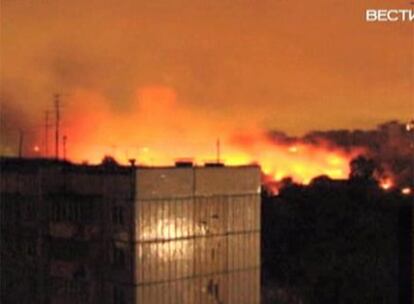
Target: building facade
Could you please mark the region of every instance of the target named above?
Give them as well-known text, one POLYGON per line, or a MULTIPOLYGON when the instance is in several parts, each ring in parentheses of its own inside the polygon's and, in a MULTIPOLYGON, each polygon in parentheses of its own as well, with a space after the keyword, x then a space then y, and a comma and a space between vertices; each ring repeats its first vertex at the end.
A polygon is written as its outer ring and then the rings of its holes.
POLYGON ((2 270, 1 291, 2 303, 109 303, 119 304, 142 303, 146 304, 235 303, 260 304, 260 169, 255 166, 225 167, 123 167, 112 164, 91 166, 41 160, 1 159, 1 238, 2 270))

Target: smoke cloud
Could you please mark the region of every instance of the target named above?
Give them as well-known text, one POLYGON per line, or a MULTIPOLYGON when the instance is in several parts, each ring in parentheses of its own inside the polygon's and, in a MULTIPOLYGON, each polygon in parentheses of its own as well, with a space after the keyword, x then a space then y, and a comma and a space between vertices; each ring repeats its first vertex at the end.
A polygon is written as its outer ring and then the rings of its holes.
POLYGON ((315 143, 299 137, 311 130, 367 128, 393 117, 407 121, 412 111, 411 59, 410 46, 412 35, 410 24, 370 26, 360 17, 368 4, 322 2, 318 5, 309 5, 303 11, 303 3, 288 1, 224 1, 217 3, 194 1, 185 4, 175 1, 150 2, 130 1, 57 1, 3 1, 1 24, 2 49, 1 92, 2 154, 17 154, 19 129, 25 130, 24 154, 28 156, 42 156, 44 111, 50 111, 50 122, 53 123, 53 95, 60 92, 62 109, 62 134, 67 136, 67 156, 72 159, 96 162, 105 154, 111 154, 122 160, 132 157, 149 164, 168 163, 179 157, 193 157, 201 162, 216 158, 216 140, 220 138, 223 160, 233 164, 266 160, 269 174, 279 176, 270 158, 289 165, 288 170, 305 182, 310 174, 295 173, 311 167, 314 174, 347 172, 343 167, 356 150, 329 139, 315 143), (332 153, 341 159, 341 165, 325 166, 332 153), (292 138, 283 133, 268 132, 278 128, 296 136, 292 138), (299 167, 293 169, 293 163, 301 163, 299 167))

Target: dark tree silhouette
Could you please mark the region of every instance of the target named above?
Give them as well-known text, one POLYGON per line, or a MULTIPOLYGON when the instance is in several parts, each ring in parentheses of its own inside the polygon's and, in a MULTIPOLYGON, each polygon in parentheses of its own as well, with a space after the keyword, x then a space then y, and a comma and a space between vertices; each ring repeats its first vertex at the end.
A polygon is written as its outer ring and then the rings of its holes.
POLYGON ((369 180, 373 180, 374 178, 374 173, 376 169, 376 166, 374 161, 363 156, 358 156, 350 162, 350 179, 364 180, 368 181, 369 180))
POLYGON ((339 304, 352 303, 356 304, 377 303, 389 304, 405 303, 400 289, 401 279, 401 269, 407 268, 409 263, 401 259, 401 244, 406 244, 410 234, 400 233, 401 214, 410 215, 410 211, 400 209, 404 206, 412 208, 412 196, 404 196, 398 191, 383 191, 364 179, 371 180, 374 169, 373 163, 365 158, 359 158, 354 163, 354 180, 332 180, 326 177, 315 178, 309 186, 297 185, 289 185, 281 189, 279 196, 264 196, 262 206, 262 258, 263 304, 292 304, 301 303, 316 304, 335 303, 339 304))

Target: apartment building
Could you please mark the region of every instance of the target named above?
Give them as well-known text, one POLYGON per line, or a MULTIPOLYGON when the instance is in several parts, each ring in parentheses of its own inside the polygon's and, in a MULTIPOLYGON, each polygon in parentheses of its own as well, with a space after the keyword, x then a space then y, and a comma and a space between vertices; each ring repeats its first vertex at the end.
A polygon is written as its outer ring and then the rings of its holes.
POLYGON ((256 166, 225 167, 221 165, 160 167, 120 166, 110 161, 98 166, 72 164, 67 162, 38 159, 2 158, 1 163, 1 245, 2 266, 1 295, 3 303, 102 303, 127 304, 134 303, 155 304, 218 303, 222 304, 239 303, 253 304, 260 303, 260 169, 256 166))

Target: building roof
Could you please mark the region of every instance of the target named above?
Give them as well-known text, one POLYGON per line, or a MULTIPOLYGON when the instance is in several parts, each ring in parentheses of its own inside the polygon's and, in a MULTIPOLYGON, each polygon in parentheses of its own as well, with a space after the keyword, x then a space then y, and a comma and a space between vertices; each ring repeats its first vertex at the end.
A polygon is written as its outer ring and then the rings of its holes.
POLYGON ((171 169, 179 169, 200 168, 217 169, 230 168, 234 169, 239 168, 259 168, 259 166, 255 164, 251 164, 234 166, 226 166, 221 163, 207 163, 202 166, 189 163, 182 164, 184 163, 179 162, 174 166, 156 166, 134 165, 127 166, 117 163, 113 158, 106 158, 101 164, 75 163, 65 160, 58 160, 50 158, 30 158, 8 157, 0 157, 0 172, 14 171, 23 172, 31 172, 36 171, 40 168, 51 167, 59 167, 66 170, 76 170, 96 172, 130 172, 132 167, 138 170, 171 169))

